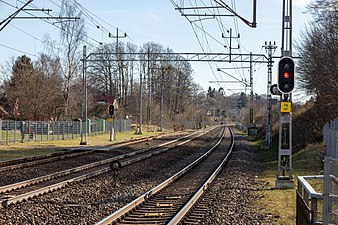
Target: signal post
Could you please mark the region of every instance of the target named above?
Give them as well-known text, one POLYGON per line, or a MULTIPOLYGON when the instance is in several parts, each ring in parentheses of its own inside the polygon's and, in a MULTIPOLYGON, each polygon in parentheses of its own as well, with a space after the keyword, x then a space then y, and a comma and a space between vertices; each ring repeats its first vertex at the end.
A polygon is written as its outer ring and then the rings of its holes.
POLYGON ((115 111, 114 109, 114 105, 112 104, 111 103, 108 107, 109 120, 110 124, 110 141, 113 141, 113 139, 116 140, 115 132, 117 132, 114 129, 113 125, 113 121, 114 111, 115 111))
POLYGON ((278 88, 281 93, 280 96, 280 110, 279 133, 278 158, 278 165, 277 178, 275 182, 275 188, 280 189, 290 188, 294 188, 294 182, 292 174, 292 110, 291 93, 294 87, 295 65, 293 59, 290 57, 284 57, 279 61, 278 68, 278 88))
POLYGON ((282 42, 281 49, 282 57, 278 64, 278 89, 280 93, 279 139, 278 152, 278 163, 277 178, 275 182, 275 188, 278 189, 294 188, 294 182, 292 174, 292 96, 291 92, 294 90, 295 70, 295 65, 292 56, 292 0, 282 0, 282 42))

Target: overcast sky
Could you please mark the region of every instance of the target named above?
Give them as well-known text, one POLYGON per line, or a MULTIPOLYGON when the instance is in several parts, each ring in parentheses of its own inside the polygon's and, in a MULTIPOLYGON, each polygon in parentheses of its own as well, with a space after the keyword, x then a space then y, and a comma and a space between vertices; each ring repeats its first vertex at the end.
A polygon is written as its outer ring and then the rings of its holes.
MULTIPOLYGON (((77 2, 93 14, 107 23, 99 22, 114 35, 117 27, 129 37, 120 41, 129 41, 139 45, 151 41, 172 49, 176 52, 203 52, 201 50, 226 53, 230 50, 225 48, 218 42, 222 42, 220 24, 214 19, 205 20, 201 23, 196 23, 209 33, 212 37, 206 38, 203 32, 195 27, 195 33, 189 21, 176 10, 170 0, 145 0, 141 1, 133 0, 78 0, 77 2)), ((257 28, 251 28, 242 22, 231 17, 222 17, 222 25, 228 30, 232 29, 234 36, 240 33, 240 50, 232 49, 232 53, 247 53, 266 54, 262 47, 265 41, 276 41, 277 49, 274 56, 281 56, 280 48, 282 25, 281 20, 282 10, 281 5, 283 0, 257 0, 257 28)), ((37 19, 16 19, 0 32, 0 65, 11 57, 17 57, 25 53, 34 60, 39 53, 43 51, 42 37, 47 33, 54 39, 58 40, 58 29, 53 25, 37 19)), ((244 90, 242 84, 212 84, 208 81, 223 81, 232 79, 221 72, 216 71, 216 67, 247 67, 247 64, 213 63, 192 63, 195 72, 194 77, 195 82, 200 84, 205 90, 210 86, 217 88, 222 86, 228 95, 234 93, 228 89, 244 90)), ((309 15, 305 13, 308 0, 293 0, 293 41, 299 41, 300 33, 304 29, 310 19, 309 15)), ((261 94, 266 94, 267 76, 266 64, 254 64, 254 92, 261 94)), ((247 20, 252 21, 252 0, 224 0, 230 6, 235 6, 236 12, 247 20)), ((105 31, 95 28, 92 22, 87 20, 89 41, 94 44, 111 41, 105 31)), ((0 22, 16 10, 7 4, 21 7, 26 0, 0 0, 0 22)), ((32 4, 39 8, 48 8, 54 10, 50 13, 57 16, 61 0, 34 0, 32 4)), ((227 72, 241 79, 249 79, 249 72, 247 68, 240 70, 228 70, 227 72)), ((276 66, 274 66, 273 83, 276 83, 276 66)), ((22 11, 18 16, 30 16, 22 11)), ((232 47, 237 47, 237 43, 234 39, 232 47)), ((35 11, 34 15, 46 16, 35 11)), ((185 1, 187 5, 194 1, 185 1)), ((210 5, 210 0, 203 2, 210 5)), ((224 9, 221 13, 227 13, 224 9)))

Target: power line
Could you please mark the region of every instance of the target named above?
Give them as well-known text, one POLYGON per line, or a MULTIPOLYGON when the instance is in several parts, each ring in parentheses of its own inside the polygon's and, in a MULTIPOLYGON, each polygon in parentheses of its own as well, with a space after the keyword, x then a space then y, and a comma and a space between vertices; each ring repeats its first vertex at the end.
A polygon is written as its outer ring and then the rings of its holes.
MULTIPOLYGON (((93 24, 86 23, 89 24, 91 26, 102 30, 102 32, 106 32, 107 38, 110 32, 111 34, 111 30, 110 30, 97 21, 98 20, 115 30, 117 27, 112 25, 96 15, 75 0, 72 1, 77 5, 77 8, 83 12, 85 17, 89 19, 93 24)), ((134 45, 135 43, 131 38, 129 34, 127 37, 134 45)), ((120 31, 127 33, 122 29, 119 28, 120 31)), ((52 0, 48 0, 51 1, 52 3, 52 0)), ((54 4, 56 4, 55 2, 54 4)))
POLYGON ((5 23, 0 29, 1 32, 11 21, 12 20, 16 17, 19 12, 23 10, 26 6, 32 2, 34 0, 30 0, 23 5, 23 6, 18 9, 12 14, 0 23, 0 27, 3 23, 5 23))
MULTIPOLYGON (((205 2, 201 1, 197 2, 196 0, 193 4, 191 0, 189 0, 191 7, 184 6, 184 8, 180 8, 178 4, 176 4, 173 0, 169 0, 173 3, 173 5, 177 7, 176 9, 181 10, 181 15, 185 16, 185 18, 189 21, 201 48, 202 48, 203 52, 207 51, 212 52, 212 50, 208 38, 210 38, 223 47, 228 44, 227 40, 224 40, 225 45, 219 41, 212 35, 206 30, 203 24, 203 16, 207 13, 215 15, 212 19, 215 19, 219 29, 221 33, 225 33, 226 28, 223 23, 222 17, 216 15, 220 14, 220 7, 214 4, 219 4, 217 1, 211 0, 210 1, 211 6, 208 6, 205 2), (198 34, 196 31, 195 27, 202 31, 203 38, 200 39, 198 34), (182 11, 186 9, 189 10, 193 10, 194 14, 186 14, 186 13, 182 11), (201 39, 205 40, 206 46, 202 43, 201 39), (195 20, 188 18, 191 17, 197 17, 197 19, 195 20), (201 24, 196 24, 197 21, 201 24), (199 10, 206 10, 203 12, 199 10), (216 12, 217 9, 217 14, 216 12)), ((245 79, 245 72, 242 68, 242 71, 236 70, 236 74, 243 79, 245 79)), ((237 19, 234 17, 235 30, 239 31, 237 19)), ((213 73, 215 72, 209 63, 209 66, 213 73)), ((237 8, 236 7, 233 1, 232 1, 233 8, 237 8)), ((238 39, 238 44, 241 45, 240 41, 238 39)), ((234 63, 235 67, 238 63, 234 63)), ((241 68, 244 65, 241 63, 241 68)), ((220 78, 223 79, 223 77, 220 78)), ((218 68, 217 64, 216 65, 218 68)))
POLYGON ((24 54, 29 55, 35 57, 39 57, 37 55, 26 52, 12 47, 1 44, 0 45, 0 46, 5 48, 10 49, 15 51, 20 52, 24 54))
MULTIPOLYGON (((32 16, 28 18, 39 19, 57 28, 62 32, 66 32, 61 27, 50 21, 48 21, 49 18, 53 18, 50 14, 45 12, 45 10, 39 10, 39 7, 38 7, 30 2, 31 4, 28 5, 34 9, 30 10, 23 10, 23 12, 30 16, 32 16), (47 15, 49 16, 47 17, 38 17, 30 12, 31 11, 35 11, 37 10, 41 11, 47 15)), ((4 45, 2 45, 2 46, 12 50, 16 51, 29 55, 37 57, 35 56, 37 55, 11 47, 4 45)), ((20 31, 33 38, 43 43, 43 41, 31 34, 30 34, 22 29, 19 28, 11 24, 11 26, 12 26, 20 31)), ((0 0, 0 2, 1 2, 11 7, 16 9, 18 7, 14 5, 9 3, 2 0, 0 0)), ((100 42, 86 35, 86 38, 88 38, 94 41, 95 42, 100 43, 100 42)), ((93 45, 84 39, 81 40, 83 41, 89 45, 94 47, 93 45)), ((17 0, 17 2, 24 3, 26 3, 20 0, 17 0)), ((54 4, 60 8, 57 4, 53 2, 54 4)), ((58 16, 57 18, 59 19, 60 17, 58 16)), ((52 10, 48 10, 48 12, 50 11, 52 10)), ((62 48, 58 48, 59 50, 62 48)))
MULTIPOLYGON (((65 32, 65 30, 64 30, 60 27, 56 25, 56 23, 48 21, 47 19, 43 18, 41 20, 57 28, 62 32, 65 32)), ((99 44, 102 42, 96 40, 96 39, 89 37, 91 36, 86 35, 87 38, 99 44)), ((40 18, 31 13, 25 11, 23 11, 27 14, 35 18, 39 19, 40 18)), ((83 41, 87 44, 93 47, 96 47, 84 39, 81 40, 83 41)), ((37 5, 31 4, 30 5, 36 9, 40 8, 36 6, 37 5)), ((45 14, 49 16, 51 15, 45 12, 42 12, 45 14)), ((22 2, 22 0, 18 0, 16 1, 22 2)), ((61 8, 59 5, 58 7, 61 9, 61 8)), ((66 26, 68 26, 67 23, 66 26)), ((72 33, 71 35, 73 35, 72 33)))

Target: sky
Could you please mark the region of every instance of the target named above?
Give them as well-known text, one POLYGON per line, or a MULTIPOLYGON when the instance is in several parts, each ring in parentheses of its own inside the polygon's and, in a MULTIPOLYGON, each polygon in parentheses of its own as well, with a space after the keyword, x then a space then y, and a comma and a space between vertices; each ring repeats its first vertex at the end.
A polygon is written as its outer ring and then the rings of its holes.
MULTIPOLYGON (((232 39, 232 52, 238 54, 247 54, 251 52, 255 54, 266 54, 266 50, 262 47, 266 41, 276 42, 277 48, 273 56, 279 57, 281 53, 280 49, 282 36, 282 0, 257 0, 257 28, 251 28, 240 20, 233 17, 221 17, 191 23, 176 10, 170 0, 145 0, 141 1, 133 0, 77 0, 77 2, 90 12, 92 16, 105 30, 97 29, 93 22, 86 18, 88 41, 95 45, 99 42, 107 43, 111 41, 107 34, 107 30, 116 35, 116 27, 123 35, 124 31, 129 37, 119 40, 125 42, 131 42, 139 46, 147 42, 154 42, 170 48, 175 52, 220 52, 229 53, 229 47, 225 49, 224 45, 229 46, 228 39, 222 38, 222 32, 229 37, 227 31, 232 30, 233 36, 240 34, 240 39, 232 39), (235 49, 239 43, 241 49, 235 49), (194 25, 198 25, 201 29, 194 25)), ((0 33, 0 64, 24 54, 36 60, 38 54, 44 51, 43 41, 45 33, 55 40, 59 40, 59 29, 47 22, 37 19, 14 19, 0 33)), ((216 68, 227 68, 222 70, 239 79, 249 81, 249 63, 231 63, 225 62, 221 63, 191 62, 194 72, 194 79, 205 91, 210 86, 217 89, 223 87, 227 95, 246 90, 242 83, 215 83, 215 81, 235 81, 230 77, 216 68), (243 66, 245 69, 236 69, 243 66)), ((310 16, 306 11, 306 6, 310 0, 293 0, 293 43, 299 42, 301 33, 305 28, 310 20, 310 16)), ((254 93, 267 94, 267 63, 253 64, 253 87, 254 93)), ((223 0, 241 16, 252 22, 252 0, 223 0)), ((27 0, 0 0, 0 21, 6 18, 16 10, 13 6, 21 7, 27 0)), ((28 8, 39 8, 52 9, 51 15, 58 15, 60 10, 59 6, 62 0, 34 0, 28 8)), ((201 0, 173 0, 177 2, 185 2, 185 6, 191 6, 201 0)), ((273 83, 276 83, 277 68, 275 63, 273 69, 273 83)), ((31 16, 24 12, 20 12, 17 16, 31 16)), ((47 15, 37 12, 32 13, 37 16, 45 16, 47 15)), ((205 5, 210 5, 211 0, 205 1, 205 5)), ((223 9, 222 14, 229 13, 223 9)), ((278 63, 278 58, 273 60, 278 63)))

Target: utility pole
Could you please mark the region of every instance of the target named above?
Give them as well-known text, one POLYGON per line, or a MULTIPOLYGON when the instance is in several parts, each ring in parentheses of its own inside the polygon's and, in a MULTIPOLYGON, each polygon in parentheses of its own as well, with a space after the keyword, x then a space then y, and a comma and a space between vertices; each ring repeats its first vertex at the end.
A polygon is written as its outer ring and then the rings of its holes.
POLYGON ((88 123, 88 119, 87 100, 88 102, 87 95, 87 88, 86 69, 86 61, 87 55, 86 50, 86 46, 83 46, 83 58, 82 60, 83 64, 83 68, 82 87, 82 120, 85 116, 85 128, 83 128, 83 121, 80 121, 81 136, 80 145, 87 145, 87 135, 88 123))
MULTIPOLYGON (((118 81, 118 88, 120 93, 119 94, 120 99, 122 98, 122 92, 121 88, 122 88, 120 71, 119 54, 119 47, 118 42, 119 44, 119 38, 126 38, 127 36, 127 34, 125 32, 123 36, 119 36, 119 31, 117 27, 116 29, 116 36, 114 36, 110 33, 109 32, 109 37, 112 38, 116 38, 116 51, 117 65, 118 81)), ((114 130, 114 140, 116 140, 116 114, 115 112, 114 117, 115 121, 113 122, 114 130)), ((120 105, 120 101, 118 102, 120 105)))
POLYGON ((149 126, 151 123, 151 86, 150 69, 150 49, 148 46, 147 53, 147 62, 148 68, 147 66, 148 83, 148 95, 147 112, 147 122, 149 126))
POLYGON ((272 145, 272 97, 271 93, 272 77, 272 67, 273 65, 272 56, 275 51, 277 47, 274 41, 273 45, 270 40, 268 44, 266 41, 264 47, 268 55, 268 69, 267 88, 267 107, 268 115, 267 120, 266 127, 265 144, 266 148, 270 148, 272 145))
POLYGON ((137 130, 135 133, 136 134, 140 134, 141 136, 142 132, 142 128, 141 130, 142 122, 142 116, 143 118, 142 109, 142 78, 141 67, 140 69, 140 85, 139 100, 139 118, 137 130))
POLYGON ((116 28, 116 35, 114 36, 110 33, 109 32, 109 37, 112 38, 116 38, 116 52, 117 64, 118 68, 117 69, 119 82, 118 80, 118 87, 120 94, 119 92, 120 96, 118 97, 122 97, 122 92, 121 88, 122 86, 121 81, 122 83, 121 79, 120 70, 121 68, 120 64, 120 60, 119 55, 120 57, 119 46, 119 38, 126 38, 127 36, 127 35, 125 32, 124 35, 120 36, 119 35, 119 30, 120 29, 116 28))
POLYGON ((253 76, 252 59, 252 54, 250 51, 250 116, 249 114, 250 118, 250 127, 254 127, 254 121, 253 104, 253 76))
MULTIPOLYGON (((282 93, 280 99, 280 109, 279 132, 278 161, 277 178, 275 182, 275 188, 279 189, 290 188, 292 189, 294 186, 294 182, 292 174, 292 118, 291 105, 292 99, 291 92, 283 92, 280 86, 277 86, 282 93), (283 105, 288 106, 283 108, 283 105)), ((289 58, 293 65, 292 54, 292 0, 283 0, 282 23, 282 39, 281 54, 282 58, 280 64, 285 57, 289 58)), ((279 65, 280 70, 281 65, 279 65)), ((294 68, 294 65, 291 66, 294 68)))
POLYGON ((163 98, 164 98, 163 94, 164 90, 163 91, 164 79, 164 68, 162 68, 161 75, 161 86, 160 101, 160 123, 159 130, 157 131, 162 132, 163 132, 163 98))

